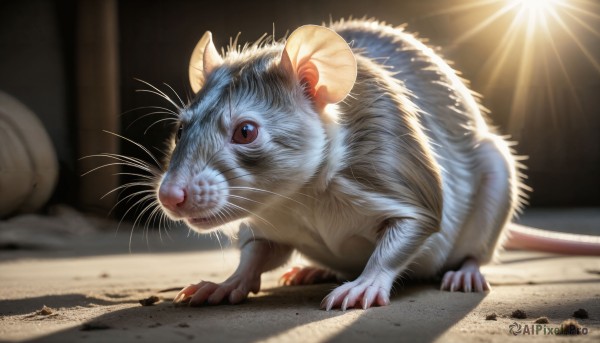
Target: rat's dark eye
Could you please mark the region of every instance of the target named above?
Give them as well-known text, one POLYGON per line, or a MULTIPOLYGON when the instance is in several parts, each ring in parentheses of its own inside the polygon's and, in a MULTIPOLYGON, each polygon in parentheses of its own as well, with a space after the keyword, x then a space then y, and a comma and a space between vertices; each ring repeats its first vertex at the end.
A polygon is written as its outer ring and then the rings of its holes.
POLYGON ((245 121, 237 125, 233 134, 232 141, 237 144, 248 144, 252 142, 257 138, 258 134, 258 126, 256 123, 249 121, 245 121))
POLYGON ((183 123, 180 123, 178 128, 177 130, 176 137, 175 141, 178 142, 180 139, 183 133, 184 127, 183 123))

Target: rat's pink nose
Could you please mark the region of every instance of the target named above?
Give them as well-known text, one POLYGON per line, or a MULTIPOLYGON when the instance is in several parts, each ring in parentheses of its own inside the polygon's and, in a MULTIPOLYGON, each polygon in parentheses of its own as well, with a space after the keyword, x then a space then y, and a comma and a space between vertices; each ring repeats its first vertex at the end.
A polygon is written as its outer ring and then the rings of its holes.
POLYGON ((170 210, 175 211, 184 205, 186 200, 186 193, 185 189, 179 186, 170 184, 165 184, 163 183, 160 187, 158 195, 159 200, 164 207, 170 210))

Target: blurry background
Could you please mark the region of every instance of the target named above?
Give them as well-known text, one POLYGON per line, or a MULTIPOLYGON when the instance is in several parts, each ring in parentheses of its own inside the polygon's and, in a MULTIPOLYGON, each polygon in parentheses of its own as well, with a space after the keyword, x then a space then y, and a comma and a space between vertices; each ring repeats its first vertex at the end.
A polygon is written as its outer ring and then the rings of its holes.
MULTIPOLYGON (((37 114, 48 131, 56 149, 60 167, 58 185, 51 200, 106 215, 117 199, 117 193, 100 200, 103 194, 132 179, 128 176, 113 176, 119 168, 109 168, 81 177, 82 173, 109 161, 101 158, 78 160, 83 156, 100 153, 119 153, 151 161, 137 146, 102 131, 111 131, 140 143, 158 157, 165 140, 173 128, 160 122, 148 129, 151 124, 165 116, 161 114, 143 116, 156 110, 145 106, 172 107, 157 95, 135 91, 150 88, 134 79, 144 79, 176 99, 167 83, 185 100, 190 93, 187 78, 187 64, 195 44, 206 30, 211 30, 217 47, 224 46, 241 31, 240 42, 253 41, 266 32, 279 38, 301 25, 350 17, 373 17, 395 25, 407 23, 407 30, 427 39, 431 45, 441 47, 441 52, 483 98, 482 102, 500 131, 519 143, 515 148, 520 155, 528 155, 528 185, 535 189, 529 199, 532 207, 587 207, 600 205, 600 6, 592 0, 511 1, 507 0, 376 0, 228 1, 156 0, 134 1, 50 0, 4 1, 0 1, 0 89, 17 98, 37 114)), ((121 217, 129 206, 123 203, 113 214, 121 217)))

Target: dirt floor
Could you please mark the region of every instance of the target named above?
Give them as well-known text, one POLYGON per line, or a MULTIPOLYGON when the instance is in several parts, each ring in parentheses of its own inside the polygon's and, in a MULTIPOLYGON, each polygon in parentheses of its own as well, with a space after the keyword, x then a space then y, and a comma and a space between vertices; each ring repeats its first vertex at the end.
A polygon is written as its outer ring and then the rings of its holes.
MULTIPOLYGON (((135 230, 130 243, 130 228, 122 227, 116 232, 114 223, 83 217, 66 208, 59 208, 53 218, 28 216, 0 223, 0 342, 185 342, 190 341, 213 342, 404 342, 559 342, 600 341, 600 259, 596 257, 577 257, 518 251, 502 252, 500 264, 486 266, 484 270, 493 290, 485 294, 450 293, 438 291, 438 282, 418 283, 405 282, 397 286, 390 306, 370 309, 326 312, 318 309, 320 301, 335 285, 329 284, 311 286, 283 287, 277 285, 281 270, 263 275, 263 291, 239 306, 225 305, 196 308, 176 307, 170 302, 180 287, 201 280, 219 281, 225 279, 237 263, 238 251, 226 246, 221 249, 216 239, 191 235, 183 228, 173 228, 167 236, 163 230, 161 240, 157 230, 143 236, 141 228, 135 230), (555 335, 561 323, 567 319, 574 319, 582 326, 579 336, 555 335), (139 300, 154 295, 160 299, 154 306, 141 306, 139 300), (572 318, 574 311, 586 309, 589 319, 572 318), (511 318, 515 310, 523 310, 527 318, 511 318), (534 324, 539 317, 548 317, 548 324, 534 324), (485 318, 496 313, 495 321, 485 318)), ((600 209, 564 211, 530 211, 522 218, 524 223, 554 229, 575 228, 577 232, 600 235, 600 209)), ((292 264, 301 262, 297 257, 292 264)))

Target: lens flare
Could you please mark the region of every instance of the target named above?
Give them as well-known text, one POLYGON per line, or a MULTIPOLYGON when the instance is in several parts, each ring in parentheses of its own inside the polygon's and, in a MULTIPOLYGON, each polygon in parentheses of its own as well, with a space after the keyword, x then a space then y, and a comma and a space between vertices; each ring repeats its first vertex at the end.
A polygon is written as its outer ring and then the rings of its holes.
POLYGON ((542 14, 545 12, 550 10, 557 5, 565 1, 555 0, 509 0, 507 6, 512 7, 517 7, 528 12, 533 15, 542 14))
POLYGON ((493 44, 481 67, 485 71, 486 79, 483 89, 485 94, 491 92, 500 81, 512 80, 512 99, 510 116, 507 124, 511 132, 518 132, 531 102, 535 100, 540 101, 540 95, 537 89, 546 88, 542 99, 549 104, 550 112, 548 117, 558 125, 560 114, 553 103, 560 97, 556 93, 566 89, 578 113, 583 113, 571 76, 575 69, 581 71, 579 64, 586 64, 600 77, 600 64, 597 59, 600 21, 600 2, 592 0, 457 0, 453 6, 445 8, 432 15, 455 14, 468 18, 476 17, 474 24, 453 40, 452 47, 456 49, 468 41, 475 41, 493 44), (494 39, 491 43, 484 41, 494 39), (532 89, 537 91, 532 95, 532 89))

